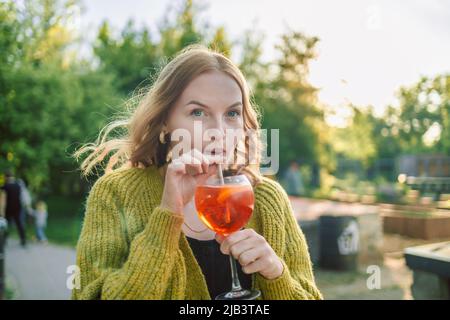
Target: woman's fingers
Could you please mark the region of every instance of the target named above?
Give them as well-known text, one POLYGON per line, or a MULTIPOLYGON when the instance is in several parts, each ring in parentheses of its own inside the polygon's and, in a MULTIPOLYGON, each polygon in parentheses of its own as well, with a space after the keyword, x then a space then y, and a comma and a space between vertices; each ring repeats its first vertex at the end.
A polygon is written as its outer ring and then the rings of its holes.
POLYGON ((264 257, 262 257, 242 267, 242 271, 247 274, 250 274, 263 271, 264 270, 265 270, 268 264, 264 257))
POLYGON ((220 249, 223 254, 230 254, 237 260, 243 268, 242 268, 245 273, 253 273, 265 270, 273 265, 271 248, 267 243, 262 236, 252 229, 245 229, 236 232, 226 237, 222 235, 216 234, 216 240, 221 244, 220 249))
POLYGON ((231 246, 229 250, 231 255, 236 259, 240 261, 242 255, 248 251, 254 248, 255 248, 255 241, 252 240, 254 239, 250 237, 236 243, 231 246))
POLYGON ((238 242, 254 236, 255 231, 252 229, 244 229, 235 232, 225 238, 224 240, 221 244, 220 249, 223 254, 230 254, 230 247, 238 242))
POLYGON ((248 265, 252 263, 260 258, 264 256, 265 252, 264 248, 260 247, 253 247, 241 253, 238 257, 238 258, 235 257, 243 267, 248 265))
POLYGON ((180 158, 180 159, 184 164, 186 168, 186 173, 190 175, 195 175, 203 173, 202 162, 202 161, 195 156, 194 152, 184 153, 180 158))
POLYGON ((222 159, 221 155, 203 155, 209 160, 209 164, 211 165, 215 165, 220 164, 222 163, 222 159))
POLYGON ((212 175, 216 174, 217 170, 217 164, 220 163, 220 157, 213 155, 207 155, 203 154, 196 149, 192 149, 192 150, 188 152, 183 154, 179 157, 173 159, 168 168, 177 174, 182 175, 188 174, 197 178, 199 184, 205 181, 212 175))
POLYGON ((198 150, 197 149, 193 149, 192 152, 192 156, 199 160, 201 164, 203 172, 201 173, 208 173, 209 165, 209 159, 198 150))
POLYGON ((202 154, 199 150, 195 149, 193 149, 192 153, 195 158, 199 159, 204 167, 204 173, 209 173, 210 168, 215 168, 217 164, 221 163, 221 156, 219 155, 202 154))
POLYGON ((194 191, 191 176, 197 184, 204 182, 210 176, 216 172, 215 164, 211 165, 215 160, 210 161, 210 159, 195 149, 178 156, 174 156, 172 161, 168 165, 161 204, 161 206, 169 209, 175 212, 182 212, 183 205, 185 205, 187 200, 191 198, 194 191))
POLYGON ((168 171, 171 171, 176 174, 186 174, 186 167, 184 162, 179 159, 174 159, 168 166, 168 171))

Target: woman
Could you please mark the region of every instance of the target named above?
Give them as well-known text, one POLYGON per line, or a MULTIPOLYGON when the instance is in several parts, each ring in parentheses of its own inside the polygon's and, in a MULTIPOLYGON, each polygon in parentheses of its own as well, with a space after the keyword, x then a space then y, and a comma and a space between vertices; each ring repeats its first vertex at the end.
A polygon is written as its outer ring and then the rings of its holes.
MULTIPOLYGON (((250 103, 249 91, 243 76, 237 67, 227 58, 220 54, 198 46, 192 46, 184 50, 165 66, 130 118, 110 124, 96 144, 90 144, 77 151, 76 156, 91 152, 81 165, 86 174, 109 153, 115 151, 108 162, 106 173, 93 186, 87 200, 84 222, 77 248, 77 264, 80 269, 80 287, 73 290, 73 299, 212 299, 216 293, 230 290, 228 254, 232 254, 238 262, 242 284, 261 290, 261 299, 322 299, 321 294, 315 284, 305 238, 294 217, 286 194, 278 183, 260 175, 258 160, 228 167, 231 173, 244 173, 252 181, 255 197, 255 209, 247 227, 226 237, 216 235, 199 219, 193 203, 193 197, 196 185, 216 173, 221 156, 235 155, 238 143, 227 150, 223 147, 227 129, 257 130, 259 126, 256 111, 250 103), (192 148, 182 153, 173 154, 176 144, 173 137, 176 130, 182 129, 192 137, 198 123, 206 130, 213 129, 220 133, 212 140, 223 146, 208 152, 204 142, 196 140, 188 143, 192 148), (125 125, 128 131, 124 137, 107 140, 108 132, 125 125)), ((245 137, 244 149, 248 151, 250 143, 256 140, 245 137)))

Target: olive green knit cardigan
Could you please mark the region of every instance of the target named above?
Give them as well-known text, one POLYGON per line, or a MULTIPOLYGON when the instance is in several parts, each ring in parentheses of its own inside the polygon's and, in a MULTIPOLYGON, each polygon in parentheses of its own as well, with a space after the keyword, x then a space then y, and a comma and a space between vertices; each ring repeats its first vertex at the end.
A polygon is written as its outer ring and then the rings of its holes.
MULTIPOLYGON (((153 165, 144 169, 140 168, 119 169, 103 176, 96 181, 87 198, 85 215, 82 230, 77 246, 77 265, 80 271, 79 288, 72 289, 72 299, 211 299, 204 276, 182 230, 183 217, 159 207, 163 189, 163 180, 158 171, 153 165)), ((269 280, 257 273, 252 274, 252 286, 261 290, 262 294, 260 299, 323 299, 315 283, 310 258, 304 236, 294 217, 290 203, 284 189, 276 182, 264 177, 262 182, 255 186, 255 207, 253 215, 246 227, 252 228, 266 239, 280 258, 284 266, 284 271, 278 278, 269 280)))

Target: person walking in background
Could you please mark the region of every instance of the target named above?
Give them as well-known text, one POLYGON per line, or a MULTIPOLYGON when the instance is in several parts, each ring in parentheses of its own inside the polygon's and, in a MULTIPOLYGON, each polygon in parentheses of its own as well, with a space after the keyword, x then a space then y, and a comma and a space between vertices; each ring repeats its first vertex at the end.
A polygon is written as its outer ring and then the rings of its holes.
POLYGON ((21 188, 14 177, 14 176, 10 170, 5 173, 6 179, 6 183, 0 188, 6 192, 6 205, 5 216, 8 222, 8 224, 15 223, 19 233, 21 245, 24 247, 26 246, 26 237, 23 222, 20 216, 21 211, 22 207, 20 196, 21 192, 21 188))
POLYGON ((36 236, 38 241, 45 244, 48 242, 47 238, 45 234, 45 230, 47 223, 48 212, 47 211, 47 206, 45 202, 43 201, 38 201, 36 204, 36 209, 32 211, 32 215, 34 216, 35 226, 36 236))
POLYGON ((284 180, 286 191, 289 195, 300 196, 305 194, 305 190, 301 174, 299 169, 299 165, 296 161, 292 161, 289 167, 286 171, 284 178, 284 180))
POLYGON ((28 215, 32 215, 32 199, 31 194, 28 188, 27 187, 27 182, 23 179, 18 178, 17 181, 20 187, 20 195, 21 207, 20 218, 22 222, 22 225, 26 228, 27 217, 28 215))

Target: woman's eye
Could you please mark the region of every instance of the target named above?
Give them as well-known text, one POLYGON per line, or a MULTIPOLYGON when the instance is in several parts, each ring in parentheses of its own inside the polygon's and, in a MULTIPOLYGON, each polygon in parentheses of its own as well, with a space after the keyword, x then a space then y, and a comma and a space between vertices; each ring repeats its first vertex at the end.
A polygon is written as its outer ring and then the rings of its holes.
POLYGON ((191 113, 191 115, 195 117, 199 117, 203 115, 204 115, 204 111, 200 109, 194 109, 191 113))
POLYGON ((241 113, 235 110, 232 110, 228 112, 227 115, 228 117, 233 118, 238 117, 240 114, 241 113))

